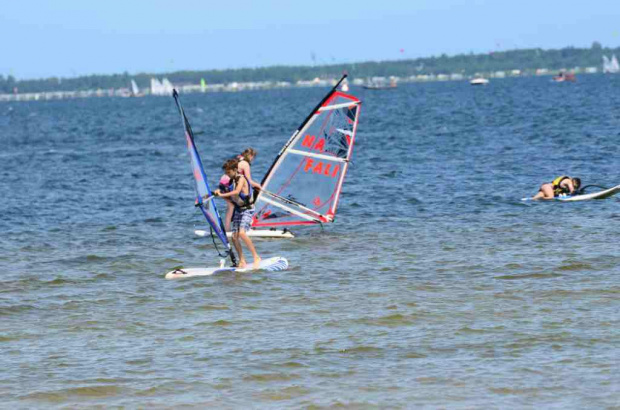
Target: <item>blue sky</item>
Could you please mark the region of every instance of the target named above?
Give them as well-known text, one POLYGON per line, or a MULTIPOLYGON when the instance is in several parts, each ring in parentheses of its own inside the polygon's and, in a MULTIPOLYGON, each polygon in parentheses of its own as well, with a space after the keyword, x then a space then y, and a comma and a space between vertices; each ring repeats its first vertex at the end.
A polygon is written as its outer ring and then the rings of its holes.
POLYGON ((56 0, 50 1, 16 0, 3 2, 0 12, 0 74, 11 74, 20 79, 55 76, 66 77, 91 74, 154 72, 252 67, 282 64, 287 65, 333 63, 423 57, 442 54, 475 53, 518 48, 558 48, 567 46, 588 47, 596 40, 609 47, 620 47, 620 0, 590 0, 581 2, 549 0, 475 0, 467 1, 445 0, 386 0, 314 1, 180 0, 175 1, 153 0, 56 0))

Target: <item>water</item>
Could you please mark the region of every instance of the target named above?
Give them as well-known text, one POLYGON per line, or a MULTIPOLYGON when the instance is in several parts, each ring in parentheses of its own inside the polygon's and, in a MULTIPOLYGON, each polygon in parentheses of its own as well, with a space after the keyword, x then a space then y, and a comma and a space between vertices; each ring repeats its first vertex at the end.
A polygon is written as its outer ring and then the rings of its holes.
MULTIPOLYGON (((393 91, 352 90, 363 100, 358 139, 335 225, 324 229, 297 229, 295 241, 256 241, 261 256, 285 255, 292 265, 289 271, 259 274, 233 274, 166 282, 162 276, 175 266, 216 266, 211 241, 193 236, 193 228, 203 226, 193 206, 191 178, 180 122, 172 98, 100 99, 0 104, 0 269, 0 398, 5 407, 156 406, 279 407, 530 407, 571 408, 619 406, 620 402, 620 310, 619 199, 574 203, 521 203, 520 198, 534 194, 540 184, 562 174, 581 177, 585 184, 619 184, 620 78, 611 76, 581 76, 576 84, 554 84, 547 78, 505 79, 477 89, 461 82, 404 85, 393 91)), ((250 145, 260 151, 252 172, 262 176, 283 143, 327 90, 296 89, 182 96, 208 173, 217 178, 222 161, 250 145)))

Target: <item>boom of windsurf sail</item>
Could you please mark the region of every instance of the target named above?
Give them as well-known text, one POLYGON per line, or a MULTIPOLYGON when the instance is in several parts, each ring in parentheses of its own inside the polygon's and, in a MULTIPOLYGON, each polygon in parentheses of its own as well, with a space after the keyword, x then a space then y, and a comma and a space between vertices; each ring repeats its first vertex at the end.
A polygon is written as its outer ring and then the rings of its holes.
POLYGON ((355 97, 338 91, 338 87, 346 77, 345 74, 341 79, 313 110, 281 150, 262 181, 262 188, 256 199, 257 210, 252 223, 252 227, 269 227, 295 225, 308 225, 320 223, 333 222, 335 215, 343 183, 352 153, 359 116, 361 101, 355 97))
POLYGON ((196 193, 196 205, 202 212, 210 226, 213 233, 225 247, 227 254, 221 256, 230 256, 234 266, 236 264, 235 257, 226 235, 225 229, 215 203, 213 195, 208 184, 201 160, 196 147, 195 142, 194 135, 188 120, 181 105, 177 91, 173 89, 173 96, 181 117, 184 128, 187 146, 189 152, 192 171, 194 177, 196 193))

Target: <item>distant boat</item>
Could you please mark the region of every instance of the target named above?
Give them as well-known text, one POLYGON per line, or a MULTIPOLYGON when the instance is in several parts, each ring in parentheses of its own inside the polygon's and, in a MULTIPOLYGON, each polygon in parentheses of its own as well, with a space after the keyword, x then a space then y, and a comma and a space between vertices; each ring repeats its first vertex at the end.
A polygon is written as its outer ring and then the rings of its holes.
POLYGON ((572 73, 566 73, 560 72, 558 75, 553 77, 553 81, 556 82, 575 82, 576 80, 576 76, 572 73))
POLYGON ((173 86, 167 78, 164 78, 161 82, 155 78, 151 78, 151 95, 157 95, 166 96, 171 95, 173 90, 173 86))
POLYGON ((163 94, 167 96, 172 94, 174 87, 170 81, 166 78, 163 78, 162 82, 163 94))
POLYGON ((472 79, 470 82, 471 85, 487 85, 489 82, 489 80, 485 78, 479 77, 472 79))
POLYGON ((616 56, 614 55, 613 54, 610 67, 613 71, 615 73, 620 72, 620 65, 616 56))
POLYGON ((160 81, 156 78, 151 78, 151 95, 163 95, 163 87, 160 81))
POLYGON ((603 73, 619 73, 620 71, 620 64, 617 58, 614 54, 611 59, 611 61, 607 56, 603 56, 603 73))
POLYGON ((140 97, 144 96, 144 94, 140 92, 140 91, 135 80, 132 79, 131 82, 131 96, 134 97, 140 97))
POLYGON ((393 89, 397 88, 397 84, 395 79, 391 77, 389 84, 385 83, 385 79, 379 79, 375 78, 367 80, 366 84, 362 85, 362 88, 372 90, 376 90, 393 89))

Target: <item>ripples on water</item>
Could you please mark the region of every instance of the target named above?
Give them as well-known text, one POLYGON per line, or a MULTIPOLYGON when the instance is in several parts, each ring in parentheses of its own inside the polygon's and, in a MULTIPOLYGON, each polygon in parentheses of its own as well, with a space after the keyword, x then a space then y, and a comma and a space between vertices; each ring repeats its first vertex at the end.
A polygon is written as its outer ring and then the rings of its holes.
MULTIPOLYGON (((610 407, 620 403, 619 348, 620 199, 593 202, 523 204, 519 199, 534 194, 541 183, 563 173, 581 176, 585 183, 619 184, 620 78, 583 75, 576 84, 553 84, 546 78, 505 79, 479 89, 460 82, 403 85, 396 91, 374 92, 352 89, 364 102, 355 152, 336 223, 324 229, 298 229, 295 241, 257 241, 260 254, 288 256, 292 268, 285 272, 227 275, 178 282, 163 281, 163 274, 175 266, 216 264, 210 242, 192 235, 202 218, 193 209, 191 179, 180 123, 171 98, 103 99, 0 104, 0 214, 0 285, 0 397, 8 407, 113 406, 321 407, 326 406, 371 407, 610 407)), ((260 150, 253 172, 262 175, 284 142, 326 90, 298 89, 182 96, 209 176, 216 176, 224 159, 250 145, 260 150)))

